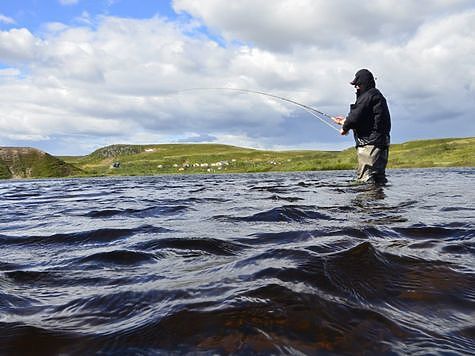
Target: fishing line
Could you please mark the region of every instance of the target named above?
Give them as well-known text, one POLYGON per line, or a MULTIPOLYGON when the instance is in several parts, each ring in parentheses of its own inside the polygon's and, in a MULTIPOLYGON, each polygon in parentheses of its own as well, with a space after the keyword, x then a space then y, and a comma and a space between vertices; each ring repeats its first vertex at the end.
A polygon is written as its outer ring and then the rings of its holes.
POLYGON ((326 120, 322 118, 322 116, 332 120, 332 116, 314 108, 310 106, 303 104, 291 99, 283 97, 273 94, 260 91, 250 90, 249 89, 233 88, 220 87, 208 88, 202 87, 204 88, 194 88, 179 90, 178 93, 182 92, 191 91, 214 90, 223 90, 236 91, 240 92, 257 94, 281 100, 298 106, 302 108, 318 119, 325 124, 340 133, 340 129, 334 126, 326 120))

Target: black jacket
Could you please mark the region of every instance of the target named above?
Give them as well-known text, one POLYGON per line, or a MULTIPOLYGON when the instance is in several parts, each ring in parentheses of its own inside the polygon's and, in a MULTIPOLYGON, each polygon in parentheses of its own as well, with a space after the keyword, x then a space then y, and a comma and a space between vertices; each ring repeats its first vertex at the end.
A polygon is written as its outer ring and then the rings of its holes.
POLYGON ((390 134, 391 124, 390 115, 386 100, 379 90, 375 88, 373 76, 369 71, 362 70, 357 73, 355 78, 352 83, 360 86, 355 104, 350 105, 350 111, 343 126, 343 130, 346 131, 353 128, 356 146, 374 145, 378 147, 388 147, 390 143, 390 134))

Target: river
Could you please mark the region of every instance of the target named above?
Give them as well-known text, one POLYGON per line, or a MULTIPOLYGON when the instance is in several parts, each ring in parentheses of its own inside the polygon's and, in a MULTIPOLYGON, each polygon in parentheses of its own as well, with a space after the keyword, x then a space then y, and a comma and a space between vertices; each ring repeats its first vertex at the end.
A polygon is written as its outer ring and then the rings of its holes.
POLYGON ((470 168, 389 170, 389 185, 382 187, 357 186, 351 183, 353 172, 345 171, 214 175, 180 175, 141 177, 0 181, 0 354, 131 354, 150 355, 167 353, 220 354, 474 354, 475 347, 475 169, 470 168))

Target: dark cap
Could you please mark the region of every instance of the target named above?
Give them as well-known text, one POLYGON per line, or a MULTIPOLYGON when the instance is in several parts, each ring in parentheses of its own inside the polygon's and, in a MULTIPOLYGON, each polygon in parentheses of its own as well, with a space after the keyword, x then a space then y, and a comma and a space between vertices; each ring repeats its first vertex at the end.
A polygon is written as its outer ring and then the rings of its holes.
POLYGON ((361 85, 362 83, 373 82, 374 84, 374 79, 373 75, 369 70, 365 69, 361 69, 357 71, 354 78, 350 83, 352 85, 361 85))

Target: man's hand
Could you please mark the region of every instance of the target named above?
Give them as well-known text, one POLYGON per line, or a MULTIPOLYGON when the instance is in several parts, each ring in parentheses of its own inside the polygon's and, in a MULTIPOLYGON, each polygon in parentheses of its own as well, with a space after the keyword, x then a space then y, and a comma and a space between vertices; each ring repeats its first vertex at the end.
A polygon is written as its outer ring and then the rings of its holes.
MULTIPOLYGON (((342 116, 338 116, 336 117, 332 117, 332 119, 335 123, 339 125, 343 125, 346 119, 346 118, 342 116)), ((348 131, 344 131, 343 129, 340 129, 340 134, 343 135, 347 135, 348 133, 348 131)))
POLYGON ((343 125, 346 119, 346 118, 342 116, 338 116, 336 117, 332 117, 332 119, 335 123, 339 125, 343 125))

